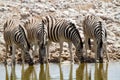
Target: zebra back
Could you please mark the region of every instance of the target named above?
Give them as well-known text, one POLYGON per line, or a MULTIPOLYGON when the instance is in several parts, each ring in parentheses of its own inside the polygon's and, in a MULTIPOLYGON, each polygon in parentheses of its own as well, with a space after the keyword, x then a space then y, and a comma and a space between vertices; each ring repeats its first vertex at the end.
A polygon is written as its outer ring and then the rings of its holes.
POLYGON ((83 26, 84 30, 83 28, 85 34, 90 38, 95 39, 101 39, 102 41, 106 41, 102 39, 106 39, 107 35, 105 22, 99 17, 97 16, 91 15, 87 15, 89 16, 86 16, 85 20, 83 22, 83 26))
POLYGON ((76 52, 77 56, 84 56, 82 55, 83 51, 82 53, 83 45, 82 40, 79 32, 75 25, 75 24, 70 21, 63 19, 54 18, 54 17, 49 15, 49 16, 44 17, 42 20, 43 24, 45 24, 47 26, 48 36, 49 41, 62 43, 65 42, 72 42, 76 48, 76 52))
MULTIPOLYGON (((45 17, 42 19, 43 24, 47 26, 48 36, 48 37, 50 41, 59 42, 60 41, 60 37, 63 38, 65 37, 61 37, 65 35, 64 34, 65 27, 69 26, 68 25, 68 21, 67 21, 63 19, 58 19, 52 16, 49 15, 45 17)), ((64 38, 64 40, 65 40, 65 39, 64 38)))
POLYGON ((32 44, 39 42, 37 41, 42 42, 43 41, 44 35, 48 34, 47 33, 45 28, 47 28, 43 26, 46 26, 42 24, 40 19, 35 17, 29 17, 26 22, 24 26, 27 31, 28 35, 28 40, 30 43, 34 43, 32 44))
POLYGON ((22 43, 24 45, 26 46, 22 46, 27 48, 28 47, 29 49, 29 44, 28 44, 26 36, 26 32, 23 26, 20 22, 19 20, 15 19, 8 19, 4 24, 3 28, 4 26, 4 38, 7 44, 10 45, 13 43, 14 43, 18 46, 20 47, 22 43))

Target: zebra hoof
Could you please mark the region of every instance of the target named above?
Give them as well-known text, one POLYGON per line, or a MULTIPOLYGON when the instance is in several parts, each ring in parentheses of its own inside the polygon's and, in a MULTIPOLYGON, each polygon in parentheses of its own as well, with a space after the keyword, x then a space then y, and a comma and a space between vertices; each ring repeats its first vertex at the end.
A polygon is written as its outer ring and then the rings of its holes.
POLYGON ((43 58, 40 58, 39 61, 40 64, 43 64, 43 58))
POLYGON ((84 58, 85 57, 81 56, 80 61, 82 63, 84 63, 84 58))
POLYGON ((44 63, 48 63, 49 62, 49 58, 48 60, 44 59, 44 63))
POLYGON ((7 66, 7 61, 6 60, 3 62, 5 66, 6 64, 7 66))
POLYGON ((99 63, 103 63, 103 59, 101 59, 103 58, 99 59, 99 63))
POLYGON ((15 66, 15 59, 13 62, 13 66, 15 66))
POLYGON ((99 63, 99 60, 95 60, 95 63, 99 63))
POLYGON ((103 58, 101 57, 97 59, 96 62, 97 63, 103 63, 103 58))
POLYGON ((70 62, 74 62, 74 60, 73 59, 69 59, 70 62))
POLYGON ((43 64, 43 58, 41 58, 40 60, 39 58, 39 63, 42 64, 43 64))
POLYGON ((30 65, 33 65, 34 63, 32 59, 29 59, 31 60, 27 63, 30 65))
POLYGON ((29 62, 29 66, 34 65, 34 63, 33 62, 29 62))
POLYGON ((40 64, 43 64, 43 61, 39 61, 40 64))

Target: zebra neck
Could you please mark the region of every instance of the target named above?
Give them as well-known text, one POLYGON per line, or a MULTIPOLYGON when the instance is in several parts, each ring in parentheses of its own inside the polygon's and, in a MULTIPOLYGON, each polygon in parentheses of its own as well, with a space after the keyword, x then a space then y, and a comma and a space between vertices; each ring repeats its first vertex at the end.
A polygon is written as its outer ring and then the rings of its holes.
POLYGON ((76 48, 80 45, 80 41, 78 40, 72 40, 72 42, 76 48))

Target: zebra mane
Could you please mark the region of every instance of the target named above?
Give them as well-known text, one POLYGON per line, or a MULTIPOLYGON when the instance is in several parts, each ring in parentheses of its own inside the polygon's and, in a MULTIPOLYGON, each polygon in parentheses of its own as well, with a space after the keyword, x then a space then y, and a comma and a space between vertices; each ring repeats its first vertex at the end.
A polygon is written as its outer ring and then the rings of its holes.
POLYGON ((70 25, 74 27, 75 28, 76 28, 75 24, 71 22, 70 21, 70 25))
POLYGON ((42 22, 44 25, 47 21, 47 15, 46 17, 42 17, 42 22))

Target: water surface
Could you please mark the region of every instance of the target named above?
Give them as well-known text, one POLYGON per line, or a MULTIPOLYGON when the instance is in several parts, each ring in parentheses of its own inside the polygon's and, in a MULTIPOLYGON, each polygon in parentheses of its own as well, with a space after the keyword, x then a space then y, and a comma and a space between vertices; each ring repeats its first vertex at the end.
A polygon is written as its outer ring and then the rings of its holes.
POLYGON ((2 64, 0 64, 0 80, 120 80, 120 62, 114 62, 99 64, 101 63, 91 63, 75 64, 71 64, 67 62, 65 62, 61 64, 57 64, 51 63, 42 65, 38 64, 33 66, 23 65, 17 65, 14 67, 9 66, 5 66, 2 64))

